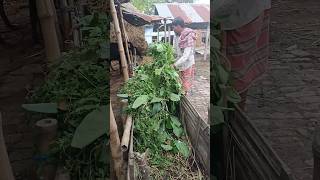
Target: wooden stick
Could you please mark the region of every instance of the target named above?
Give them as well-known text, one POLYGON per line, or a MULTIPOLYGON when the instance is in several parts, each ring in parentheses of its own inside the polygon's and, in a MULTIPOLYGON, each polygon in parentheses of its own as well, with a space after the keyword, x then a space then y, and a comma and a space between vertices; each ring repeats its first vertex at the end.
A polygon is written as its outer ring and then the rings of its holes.
POLYGON ((55 12, 55 8, 51 0, 37 0, 36 2, 37 6, 37 10, 40 21, 45 47, 45 49, 48 61, 51 62, 59 58, 60 56, 60 50, 58 38, 56 28, 55 22, 56 22, 55 12))
POLYGON ((208 50, 207 50, 209 46, 209 39, 210 33, 209 35, 210 31, 210 26, 208 25, 206 36, 206 39, 204 53, 204 60, 208 59, 207 58, 208 50))
MULTIPOLYGON (((128 100, 126 99, 122 99, 121 102, 121 110, 123 111, 125 108, 126 107, 128 106, 128 100)), ((126 122, 127 116, 126 114, 122 112, 121 114, 122 124, 124 127, 126 122)))
MULTIPOLYGON (((73 36, 73 42, 75 47, 80 47, 80 35, 79 31, 76 27, 77 23, 76 24, 75 13, 74 11, 71 11, 70 16, 71 16, 71 20, 73 32, 72 34, 73 36)), ((72 8, 73 7, 75 6, 74 1, 75 0, 69 0, 69 4, 72 8)))
POLYGON ((1 111, 0 114, 0 169, 1 171, 0 180, 13 180, 15 179, 13 174, 9 159, 5 142, 4 137, 2 124, 2 120, 1 111))
POLYGON ((123 19, 123 15, 121 6, 119 4, 119 20, 122 36, 125 47, 125 49, 127 56, 129 64, 131 64, 131 58, 129 54, 128 42, 128 38, 125 28, 123 19))
POLYGON ((127 174, 129 178, 129 180, 132 179, 134 179, 135 176, 134 171, 134 161, 135 157, 134 159, 133 148, 133 133, 134 121, 132 124, 131 131, 130 140, 130 144, 128 156, 128 174, 127 174))
POLYGON ((69 38, 69 33, 71 25, 70 26, 70 21, 69 12, 66 11, 67 6, 68 8, 68 4, 67 0, 60 0, 61 7, 64 11, 62 12, 63 22, 63 32, 64 40, 70 39, 69 38))
POLYGON ((128 150, 129 142, 130 138, 130 134, 132 123, 132 116, 129 115, 126 120, 126 123, 124 132, 122 137, 121 146, 121 150, 124 152, 128 150))
POLYGON ((124 180, 124 176, 122 172, 123 164, 123 155, 121 151, 120 142, 120 140, 117 126, 112 108, 111 101, 110 103, 110 145, 111 153, 114 165, 114 169, 115 169, 118 180, 124 180))
MULTIPOLYGON (((49 119, 44 119, 37 121, 36 125, 35 125, 37 129, 37 134, 36 145, 38 150, 41 154, 45 154, 49 151, 49 147, 50 145, 54 140, 56 136, 57 132, 57 120, 48 118, 49 119)), ((42 170, 39 175, 39 178, 45 180, 54 180, 56 172, 56 168, 54 165, 50 164, 47 164, 43 165, 42 170)))
POLYGON ((115 5, 113 0, 110 0, 111 10, 111 12, 115 29, 116 34, 117 36, 118 48, 119 50, 121 63, 123 76, 125 81, 127 81, 129 79, 128 70, 126 59, 124 51, 122 39, 121 34, 121 32, 118 19, 116 10, 115 5))

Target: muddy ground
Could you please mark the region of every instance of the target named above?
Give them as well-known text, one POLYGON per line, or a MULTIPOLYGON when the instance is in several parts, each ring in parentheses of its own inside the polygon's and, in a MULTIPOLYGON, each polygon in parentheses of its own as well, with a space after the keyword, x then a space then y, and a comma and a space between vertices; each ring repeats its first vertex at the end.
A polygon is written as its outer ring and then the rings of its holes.
POLYGON ((270 28, 271 42, 271 55, 269 63, 269 70, 261 80, 256 83, 254 87, 249 90, 248 110, 248 114, 252 121, 263 134, 284 162, 291 170, 296 180, 311 180, 313 167, 312 148, 312 141, 314 129, 319 126, 320 120, 320 35, 320 1, 314 0, 295 1, 283 0, 273 0, 272 4, 270 28))

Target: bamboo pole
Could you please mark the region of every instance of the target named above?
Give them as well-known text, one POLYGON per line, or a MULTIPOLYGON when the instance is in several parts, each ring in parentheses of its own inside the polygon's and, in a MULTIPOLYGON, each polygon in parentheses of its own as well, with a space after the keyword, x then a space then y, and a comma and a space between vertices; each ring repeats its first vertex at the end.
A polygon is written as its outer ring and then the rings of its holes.
POLYGON ((4 137, 2 124, 2 120, 1 111, 0 114, 0 172, 1 170, 0 180, 13 180, 15 179, 13 174, 9 159, 5 142, 4 137))
MULTIPOLYGON (((57 120, 55 119, 51 119, 47 118, 49 119, 44 119, 37 121, 36 125, 37 131, 37 136, 36 143, 37 149, 41 155, 48 153, 50 144, 53 142, 55 138, 57 133, 57 120)), ((56 167, 52 164, 46 164, 42 166, 42 170, 39 175, 39 178, 45 180, 54 180, 56 173, 56 167)))
POLYGON ((123 155, 121 151, 119 133, 118 135, 118 130, 114 115, 112 108, 111 101, 110 103, 110 143, 111 153, 114 165, 114 168, 116 172, 117 179, 120 180, 124 180, 124 177, 122 169, 123 167, 123 155))
POLYGON ((60 57, 60 50, 58 38, 56 28, 56 19, 55 14, 56 16, 54 5, 51 0, 36 0, 37 8, 37 12, 40 20, 41 28, 43 36, 45 47, 45 53, 46 51, 47 58, 50 63, 60 57))
POLYGON ((124 80, 127 81, 129 79, 128 70, 126 59, 124 51, 124 49, 121 34, 119 23, 115 6, 114 1, 115 0, 110 0, 111 10, 111 12, 115 29, 116 34, 117 36, 118 48, 119 50, 121 63, 123 76, 124 76, 124 80))
POLYGON ((64 40, 70 39, 69 38, 69 33, 71 25, 70 20, 69 12, 67 11, 68 5, 68 4, 67 0, 60 0, 61 7, 62 11, 63 23, 63 32, 64 40))
POLYGON ((123 15, 121 6, 119 4, 119 15, 120 27, 122 35, 123 40, 125 47, 125 49, 127 56, 129 64, 131 64, 131 58, 129 54, 128 41, 129 41, 128 38, 125 28, 123 19, 123 15))
POLYGON ((130 133, 132 125, 133 119, 132 121, 132 116, 128 115, 130 116, 127 116, 125 127, 122 138, 121 145, 121 150, 124 152, 128 150, 130 137, 130 133))
POLYGON ((166 19, 164 19, 164 41, 166 44, 167 40, 167 26, 166 19))
POLYGON ((135 179, 134 176, 135 178, 134 169, 134 161, 135 157, 134 159, 133 148, 133 130, 134 124, 133 122, 131 129, 130 140, 130 144, 128 156, 128 167, 127 176, 128 180, 135 179))
POLYGON ((206 36, 206 39, 204 53, 204 60, 208 59, 207 58, 208 52, 208 50, 207 50, 209 46, 209 42, 210 30, 210 26, 208 25, 206 36))
MULTIPOLYGON (((71 11, 70 16, 71 16, 71 20, 73 32, 72 34, 73 36, 73 42, 75 47, 80 47, 80 33, 78 29, 77 30, 76 25, 75 12, 73 11, 71 11)), ((69 0, 69 4, 71 7, 75 7, 75 5, 74 0, 69 0)))

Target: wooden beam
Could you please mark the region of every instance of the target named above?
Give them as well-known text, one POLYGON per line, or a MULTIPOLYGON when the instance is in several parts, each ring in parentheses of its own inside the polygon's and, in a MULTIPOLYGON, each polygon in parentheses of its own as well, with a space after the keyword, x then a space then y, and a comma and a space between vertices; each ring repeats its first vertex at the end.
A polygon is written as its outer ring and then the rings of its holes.
POLYGON ((56 16, 55 7, 52 0, 36 0, 37 10, 40 21, 45 47, 45 51, 47 56, 48 61, 51 62, 59 58, 61 54, 59 44, 56 28, 56 23, 55 25, 56 20, 56 16))
POLYGON ((113 0, 110 0, 111 10, 111 12, 115 29, 115 30, 117 37, 118 47, 120 55, 121 65, 123 76, 125 81, 127 81, 129 79, 127 63, 125 55, 121 33, 120 26, 119 27, 119 22, 116 10, 115 5, 113 0))
POLYGON ((124 180, 123 167, 123 156, 120 145, 120 140, 117 126, 113 111, 111 101, 109 105, 110 107, 110 146, 112 159, 114 164, 114 168, 116 172, 116 177, 117 175, 118 180, 124 180))

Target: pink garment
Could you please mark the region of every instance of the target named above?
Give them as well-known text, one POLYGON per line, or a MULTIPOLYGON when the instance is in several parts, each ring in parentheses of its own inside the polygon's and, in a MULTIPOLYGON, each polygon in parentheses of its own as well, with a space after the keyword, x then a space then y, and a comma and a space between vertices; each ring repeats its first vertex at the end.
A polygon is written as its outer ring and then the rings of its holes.
POLYGON ((189 28, 185 28, 181 33, 180 37, 179 38, 179 46, 182 50, 183 49, 187 47, 194 47, 196 38, 196 34, 193 30, 189 28))
POLYGON ((194 77, 195 71, 195 65, 194 65, 189 68, 185 70, 180 72, 180 77, 182 82, 183 88, 184 91, 187 92, 190 90, 193 84, 194 77))

